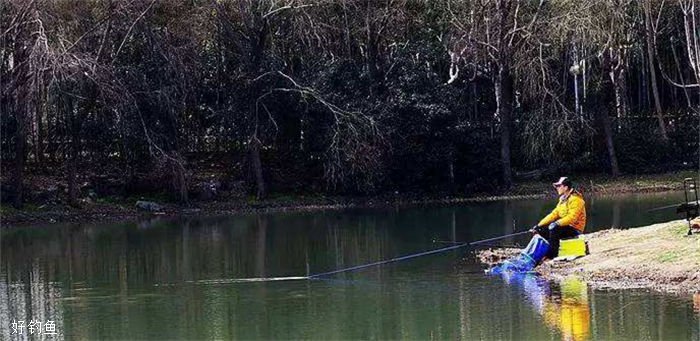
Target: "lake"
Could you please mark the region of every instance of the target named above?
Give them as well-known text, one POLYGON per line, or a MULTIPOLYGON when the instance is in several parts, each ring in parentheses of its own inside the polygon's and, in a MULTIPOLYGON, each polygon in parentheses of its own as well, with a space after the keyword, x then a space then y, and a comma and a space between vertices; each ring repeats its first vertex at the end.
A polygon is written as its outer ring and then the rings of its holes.
MULTIPOLYGON (((641 290, 593 290, 575 277, 555 284, 529 274, 504 278, 485 276, 471 249, 465 248, 316 279, 261 282, 238 282, 245 278, 304 276, 369 263, 447 246, 436 241, 474 241, 528 228, 555 206, 554 197, 543 200, 519 200, 461 204, 447 207, 362 209, 221 217, 150 219, 116 224, 41 226, 4 230, 0 234, 0 334, 3 339, 277 339, 441 339, 575 340, 598 339, 635 340, 700 340, 700 297, 667 295, 641 290), (43 334, 29 334, 28 324, 40 321, 43 334), (53 324, 56 335, 44 336, 47 321, 53 324)), ((588 232, 612 227, 627 228, 682 218, 671 209, 648 213, 648 209, 682 201, 683 193, 664 193, 588 198, 588 232)), ((503 241, 507 244, 526 244, 527 236, 503 241)))

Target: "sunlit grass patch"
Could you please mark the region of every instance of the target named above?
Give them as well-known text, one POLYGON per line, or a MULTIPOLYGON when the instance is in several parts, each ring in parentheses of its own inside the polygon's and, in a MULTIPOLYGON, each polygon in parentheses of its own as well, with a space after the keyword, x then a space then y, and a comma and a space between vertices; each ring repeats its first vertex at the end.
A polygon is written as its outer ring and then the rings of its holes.
POLYGON ((661 254, 657 259, 659 262, 664 263, 673 262, 678 260, 682 257, 678 251, 669 251, 661 254))

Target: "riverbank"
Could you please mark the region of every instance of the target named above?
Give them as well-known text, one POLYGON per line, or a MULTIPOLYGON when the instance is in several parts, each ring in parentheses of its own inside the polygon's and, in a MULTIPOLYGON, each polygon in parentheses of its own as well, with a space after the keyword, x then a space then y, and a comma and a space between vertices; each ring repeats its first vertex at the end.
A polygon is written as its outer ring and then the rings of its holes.
MULTIPOLYGON (((568 276, 578 276, 594 288, 625 289, 631 288, 648 289, 662 292, 683 294, 700 292, 700 233, 687 237, 687 222, 683 220, 669 222, 625 230, 615 229, 606 230, 585 235, 590 247, 590 255, 569 262, 559 261, 548 261, 537 267, 536 271, 546 278, 560 280, 568 276)), ((505 258, 517 250, 497 251, 484 249, 476 254, 483 262, 489 264, 505 258)))
MULTIPOLYGON (((87 196, 80 200, 79 207, 70 206, 60 200, 60 195, 48 202, 28 202, 21 211, 5 204, 0 205, 0 225, 4 227, 65 222, 81 223, 119 221, 133 219, 146 215, 182 216, 209 215, 221 215, 294 211, 338 210, 351 208, 435 206, 474 202, 514 199, 527 199, 542 198, 552 194, 550 181, 532 180, 518 183, 510 191, 498 193, 477 193, 466 196, 451 196, 441 197, 414 195, 397 192, 376 196, 360 197, 312 195, 279 195, 263 200, 240 196, 236 197, 226 196, 216 197, 206 200, 193 200, 187 205, 173 203, 158 197, 103 197, 87 196), (156 201, 163 208, 155 212, 148 212, 137 209, 135 205, 137 200, 156 201)), ((630 175, 612 179, 604 175, 582 176, 578 178, 578 183, 585 195, 600 195, 626 193, 673 191, 682 189, 682 178, 698 176, 694 171, 683 171, 670 173, 646 175, 630 175)))

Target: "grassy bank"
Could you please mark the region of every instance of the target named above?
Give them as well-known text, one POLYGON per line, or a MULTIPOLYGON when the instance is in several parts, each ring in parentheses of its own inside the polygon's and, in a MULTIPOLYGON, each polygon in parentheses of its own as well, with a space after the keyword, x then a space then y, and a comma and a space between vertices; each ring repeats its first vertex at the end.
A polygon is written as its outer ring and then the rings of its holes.
MULTIPOLYGON (((302 211, 336 209, 343 209, 355 207, 370 207, 397 206, 404 207, 434 205, 445 205, 469 202, 515 199, 537 198, 552 194, 551 179, 526 181, 517 183, 512 190, 503 192, 463 194, 448 196, 417 195, 397 192, 380 195, 360 197, 313 195, 273 195, 265 200, 257 200, 251 197, 240 197, 224 196, 205 201, 193 201, 186 205, 168 202, 165 196, 123 197, 94 197, 81 199, 79 207, 71 207, 60 200, 49 203, 29 202, 21 211, 6 205, 0 205, 0 222, 3 227, 30 224, 43 224, 59 222, 96 222, 132 219, 144 214, 181 215, 221 215, 247 213, 287 211, 302 211), (163 211, 156 213, 147 213, 138 211, 133 204, 139 199, 157 202, 163 206, 163 211)), ((645 175, 628 175, 612 179, 605 175, 580 176, 576 179, 586 195, 597 194, 671 191, 682 189, 681 180, 687 177, 696 177, 697 173, 690 171, 659 174, 645 175)))
MULTIPOLYGON (((605 174, 597 174, 576 176, 575 174, 571 176, 575 181, 577 186, 581 187, 584 193, 601 193, 605 194, 616 193, 645 192, 657 192, 675 190, 682 190, 682 180, 686 178, 693 178, 698 179, 699 173, 696 171, 680 171, 659 174, 625 175, 615 178, 605 174)), ((550 181, 534 181, 530 180, 517 184, 513 191, 513 194, 524 194, 547 193, 551 192, 551 188, 550 181)))
MULTIPOLYGON (((590 249, 590 255, 569 262, 549 261, 542 264, 537 268, 537 272, 550 279, 561 279, 572 275, 580 277, 596 288, 645 288, 663 292, 684 293, 700 292, 700 234, 687 236, 687 221, 680 220, 625 230, 614 229, 606 230, 586 235, 590 249)), ((501 251, 485 250, 477 254, 483 261, 487 263, 508 257, 513 251, 501 251)))
POLYGON ((588 235, 591 254, 587 256, 571 262, 547 262, 539 269, 545 276, 560 277, 571 275, 579 275, 596 287, 619 288, 647 288, 667 292, 682 292, 687 293, 700 292, 700 234, 687 236, 687 221, 675 221, 627 230, 607 230, 588 235))

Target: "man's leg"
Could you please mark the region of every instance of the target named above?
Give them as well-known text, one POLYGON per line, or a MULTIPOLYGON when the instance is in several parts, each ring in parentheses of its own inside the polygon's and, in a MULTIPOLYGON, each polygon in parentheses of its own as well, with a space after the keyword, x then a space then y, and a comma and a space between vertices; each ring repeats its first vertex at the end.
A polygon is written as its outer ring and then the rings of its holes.
POLYGON ((578 236, 579 232, 574 228, 570 226, 559 226, 548 232, 550 237, 548 240, 550 243, 550 249, 548 254, 548 258, 552 259, 557 257, 559 252, 560 240, 566 238, 572 238, 578 236))
POLYGON ((538 234, 548 242, 549 246, 550 247, 546 256, 547 258, 551 259, 554 257, 551 257, 552 251, 552 246, 551 235, 550 231, 547 226, 540 226, 535 229, 537 233, 538 234))
POLYGON ((547 226, 540 226, 535 229, 535 230, 539 235, 548 241, 549 241, 550 235, 550 231, 549 231, 547 226))

